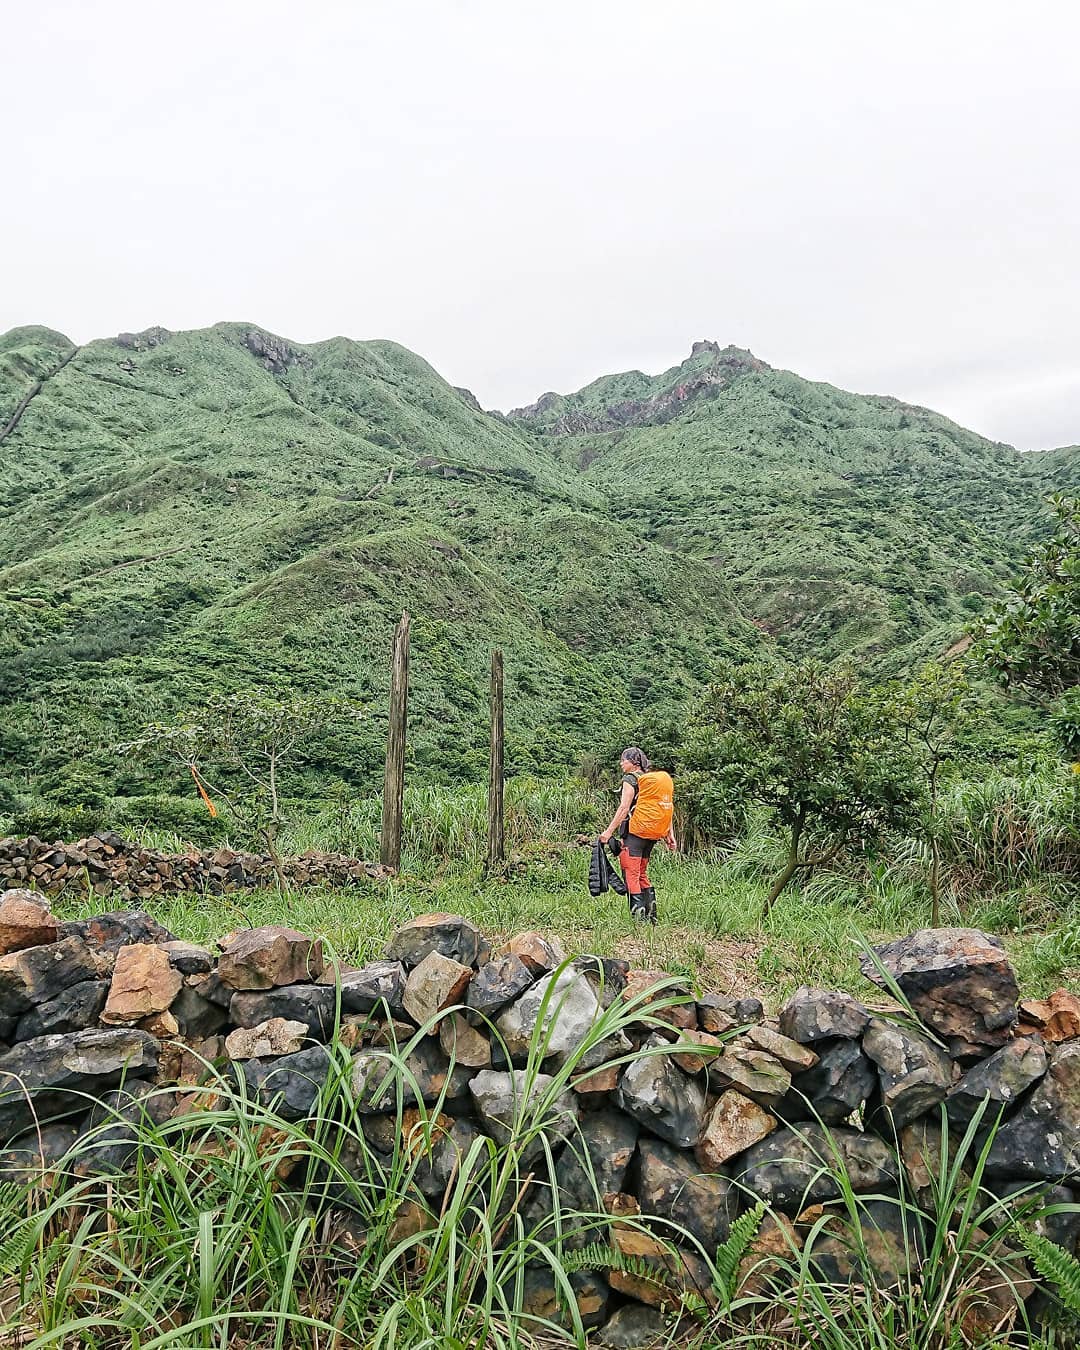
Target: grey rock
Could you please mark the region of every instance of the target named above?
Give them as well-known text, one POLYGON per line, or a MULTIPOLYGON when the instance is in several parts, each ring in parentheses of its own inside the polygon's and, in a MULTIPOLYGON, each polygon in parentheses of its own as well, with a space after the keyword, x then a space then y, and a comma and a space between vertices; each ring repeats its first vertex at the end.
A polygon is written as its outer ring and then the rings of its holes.
POLYGON ((415 967, 431 952, 438 952, 443 956, 467 966, 476 966, 483 946, 481 935, 475 926, 460 915, 437 913, 417 917, 398 929, 387 945, 386 958, 391 961, 401 961, 409 968, 415 967))
POLYGON ((441 1200, 475 1141, 482 1136, 482 1131, 467 1118, 454 1118, 447 1128, 433 1130, 431 1156, 429 1161, 418 1166, 414 1175, 417 1186, 428 1199, 441 1200))
POLYGON ((680 1148, 693 1148, 699 1140, 705 1121, 706 1093, 698 1081, 682 1072, 672 1060, 665 1041, 657 1035, 646 1041, 646 1052, 629 1064, 623 1072, 616 1091, 616 1104, 658 1137, 680 1148))
POLYGON ((497 1027, 505 1042, 508 1053, 516 1061, 527 1057, 534 1033, 541 1022, 540 1038, 544 1043, 544 1056, 562 1065, 578 1050, 601 1014, 600 1002, 584 974, 569 968, 544 976, 497 1018, 497 1027))
POLYGON ((1005 1043, 1017 1018, 1018 985, 1000 940, 977 929, 926 929, 875 949, 876 962, 866 956, 859 962, 864 975, 880 985, 887 983, 878 968, 879 964, 909 1000, 917 1016, 946 1043, 955 1057, 978 1056, 1005 1043))
POLYGON ((270 1060, 249 1060, 235 1067, 242 1072, 250 1094, 285 1120, 296 1121, 309 1116, 329 1075, 331 1060, 329 1051, 322 1045, 315 1045, 297 1053, 270 1060))
POLYGON ((862 1192, 886 1189, 897 1180, 898 1160, 884 1142, 874 1136, 843 1128, 828 1129, 813 1121, 795 1126, 782 1127, 748 1150, 733 1166, 733 1177, 773 1207, 797 1213, 810 1204, 826 1202, 840 1197, 841 1191, 834 1174, 838 1166, 846 1167, 853 1190, 862 1192))
POLYGON ((185 977, 185 986, 191 989, 202 998, 226 1010, 228 1009, 232 998, 235 991, 221 980, 216 969, 204 976, 197 976, 185 977))
POLYGON ((406 979, 405 967, 399 961, 380 961, 366 965, 358 970, 345 972, 340 978, 341 1002, 342 1010, 347 1013, 363 1013, 370 1012, 385 1004, 391 1016, 400 1016, 403 1011, 403 1001, 406 979))
MULTIPOLYGON (((214 1035, 224 1027, 228 1020, 227 1005, 223 1007, 220 1003, 206 998, 193 987, 184 985, 168 1009, 177 1022, 180 1036, 190 1040, 200 1040, 214 1035)), ((221 985, 223 992, 226 987, 221 985)))
POLYGON ((650 1350, 670 1344, 668 1321, 659 1310, 637 1303, 628 1303, 617 1309, 601 1330, 599 1344, 613 1350, 650 1350))
POLYGON ((872 1283, 877 1289, 892 1289, 909 1284, 917 1275, 925 1247, 925 1236, 918 1218, 909 1208, 906 1213, 900 1204, 884 1199, 872 1199, 858 1203, 858 1233, 853 1232, 852 1218, 840 1207, 804 1254, 804 1258, 817 1269, 827 1282, 834 1285, 872 1283))
POLYGON ((946 1099, 946 1108, 950 1122, 958 1126, 966 1125, 972 1120, 983 1101, 988 1100, 983 1122, 988 1126, 996 1117, 1000 1106, 1013 1106, 1030 1087, 1044 1076, 1049 1063, 1044 1043, 1035 1038, 1019 1038, 1008 1043, 988 1058, 974 1065, 951 1087, 946 1099))
MULTIPOLYGON (((504 1146, 520 1134, 521 1126, 541 1124, 550 1144, 563 1143, 574 1134, 577 1123, 576 1105, 571 1092, 565 1089, 547 1101, 553 1079, 542 1072, 531 1077, 522 1070, 499 1071, 483 1070, 471 1079, 469 1086, 477 1117, 487 1133, 504 1146)), ((525 1149, 526 1155, 541 1151, 542 1146, 538 1139, 525 1149)))
POLYGON ((802 1044, 839 1038, 854 1039, 860 1036, 870 1021, 870 1012, 857 1000, 847 993, 801 986, 780 1012, 779 1029, 782 1034, 802 1044))
POLYGON ((825 1124, 838 1124, 848 1119, 852 1113, 863 1106, 877 1086, 877 1069, 863 1052, 858 1040, 842 1039, 831 1042, 818 1042, 819 1062, 815 1067, 793 1078, 793 1096, 797 1101, 791 1106, 799 1118, 806 1118, 806 1111, 797 1104, 805 1101, 825 1124))
POLYGON ((883 1106, 897 1130, 930 1110, 943 1100, 953 1080, 953 1062, 948 1054, 923 1035, 874 1018, 863 1037, 863 1048, 867 1056, 878 1065, 883 1106))
POLYGON ((176 1092, 136 1080, 119 1089, 105 1093, 94 1105, 79 1131, 74 1165, 76 1173, 83 1176, 123 1172, 132 1168, 136 1161, 141 1141, 147 1137, 149 1127, 159 1126, 170 1117, 176 1105, 176 1092))
POLYGON ((207 974, 214 968, 214 957, 207 949, 185 941, 173 940, 161 944, 168 955, 170 965, 183 975, 194 975, 207 974))
POLYGON ((327 1040, 333 1035, 335 1011, 335 991, 332 987, 309 984, 296 984, 258 991, 242 991, 234 994, 229 1005, 230 1020, 237 1028, 251 1028, 275 1018, 304 1023, 312 1039, 327 1040))
POLYGON ((359 1114, 376 1114, 395 1110, 399 1099, 398 1083, 403 1110, 416 1106, 418 1093, 423 1104, 434 1105, 442 1099, 444 1106, 462 1103, 468 1099, 470 1081, 475 1071, 464 1065, 450 1066, 450 1061, 437 1040, 423 1037, 404 1057, 404 1074, 396 1066, 399 1056, 389 1056, 387 1052, 374 1049, 361 1050, 352 1060, 352 1088, 359 1114))
POLYGON ((622 1113, 611 1109, 601 1109, 583 1116, 576 1131, 569 1139, 558 1161, 557 1174, 561 1204, 564 1209, 597 1211, 604 1195, 623 1191, 628 1170, 640 1135, 638 1124, 622 1113))
POLYGON ((115 1029, 89 1029, 67 1034, 49 1035, 22 1042, 0 1056, 0 1136, 7 1137, 50 1115, 72 1114, 85 1108, 86 1095, 96 1096, 126 1079, 153 1074, 157 1067, 158 1044, 153 1037, 138 1029, 119 1028, 115 1029))
POLYGON ((1012 1179, 1038 1178, 1059 1181, 1074 1174, 1080 1166, 1080 1042, 1061 1043, 1051 1054, 1048 1072, 1025 1103, 996 1133, 987 1158, 988 1175, 1012 1179))
MULTIPOLYGON (((989 1190, 999 1198, 1009 1201, 1008 1214, 1026 1228, 1031 1229, 1070 1252, 1074 1252, 1080 1239, 1080 1210, 1076 1209, 1077 1192, 1069 1187, 1018 1181, 990 1183, 989 1190), (1059 1212, 1049 1212, 1059 1208, 1059 1212)), ((992 1216, 988 1221, 988 1226, 999 1227, 1007 1220, 1005 1215, 1000 1215, 1001 1223, 995 1223, 992 1216)))
POLYGON ((59 1165, 69 1153, 78 1136, 78 1126, 66 1123, 52 1123, 30 1131, 10 1141, 0 1155, 0 1182, 29 1186, 45 1181, 55 1174, 59 1165))
POLYGON ((764 1021, 764 1007, 761 1001, 754 997, 746 997, 735 1000, 734 1009, 734 1015, 737 1022, 756 1024, 764 1021))
POLYGON ((716 1091, 723 1091, 733 1087, 744 1095, 767 1109, 775 1109, 791 1087, 791 1075, 773 1055, 749 1045, 730 1041, 708 1067, 709 1087, 716 1091))
POLYGON ((626 986, 629 969, 629 963, 620 959, 587 955, 583 955, 574 960, 571 968, 581 972, 588 981, 602 1007, 607 1008, 618 998, 626 986))
POLYGON ((97 958, 89 946, 78 937, 67 937, 54 943, 16 951, 0 956, 0 1015, 17 1016, 42 1003, 48 1002, 62 995, 70 986, 96 978, 100 972, 97 958))
MULTIPOLYGON (((728 1178, 718 1173, 704 1172, 693 1158, 661 1141, 642 1137, 638 1143, 635 1192, 643 1214, 671 1221, 693 1235, 711 1251, 728 1236, 731 1222, 738 1215, 739 1194, 728 1178)), ((671 1229, 660 1228, 661 1235, 670 1236, 671 1229)))
POLYGON ((14 1040, 23 1041, 45 1035, 58 1034, 86 1029, 96 1022, 105 1004, 109 984, 98 980, 88 980, 72 985, 54 998, 25 1013, 19 1020, 14 1035, 14 1040))
POLYGON ((483 965, 471 981, 466 995, 467 1015, 474 1025, 485 1019, 492 1019, 509 1004, 526 992, 533 985, 534 975, 516 955, 508 954, 491 960, 483 965))

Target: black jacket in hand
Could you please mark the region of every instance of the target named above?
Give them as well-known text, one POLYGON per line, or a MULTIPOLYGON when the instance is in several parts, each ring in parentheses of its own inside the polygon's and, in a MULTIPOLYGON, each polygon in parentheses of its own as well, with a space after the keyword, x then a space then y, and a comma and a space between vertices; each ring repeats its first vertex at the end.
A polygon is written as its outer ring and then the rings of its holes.
POLYGON ((608 856, 605 846, 597 839, 593 846, 589 872, 589 893, 596 898, 610 889, 619 895, 626 895, 626 885, 619 872, 608 856))

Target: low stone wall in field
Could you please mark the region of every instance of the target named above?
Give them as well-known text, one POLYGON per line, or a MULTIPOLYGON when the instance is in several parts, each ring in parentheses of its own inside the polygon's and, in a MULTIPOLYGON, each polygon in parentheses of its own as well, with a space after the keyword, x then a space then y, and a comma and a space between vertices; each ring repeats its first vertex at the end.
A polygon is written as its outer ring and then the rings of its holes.
MULTIPOLYGON (((990 1117, 1005 1116, 987 1159, 985 1186, 1002 1198, 1036 1182, 1055 1186, 1054 1200, 1069 1201, 1080 1145, 1080 1002, 1063 991, 1047 1002, 1023 1002, 1000 942, 974 929, 923 931, 878 949, 863 969, 874 982, 895 981, 922 1023, 866 1006, 845 992, 801 988, 770 1022, 758 1001, 676 989, 676 1004, 666 975, 589 955, 568 962, 556 942, 536 932, 520 934, 494 952, 475 927, 458 915, 425 915, 400 927, 381 960, 358 969, 329 966, 320 940, 279 926, 234 932, 213 952, 175 939, 143 911, 120 911, 81 922, 59 923, 40 894, 11 889, 0 898, 0 1177, 41 1183, 71 1154, 79 1172, 109 1174, 134 1166, 136 1142, 123 1128, 96 1134, 106 1108, 131 1121, 144 1112, 159 1121, 204 1106, 225 1077, 290 1121, 310 1118, 337 1055, 351 1056, 350 1085, 371 1148, 387 1155, 397 1139, 415 1136, 418 1102, 443 1105, 417 1184, 435 1214, 463 1153, 482 1133, 504 1143, 524 1092, 545 1092, 559 1066, 578 1065, 554 1104, 547 1133, 556 1157, 555 1183, 565 1209, 594 1209, 593 1175, 611 1221, 605 1239, 630 1267, 574 1271, 572 1281, 583 1320, 612 1345, 646 1344, 680 1290, 707 1303, 715 1296, 699 1250, 641 1230, 638 1217, 672 1221, 711 1252, 725 1239, 736 1216, 759 1198, 770 1208, 742 1268, 752 1286, 768 1257, 797 1247, 841 1196, 830 1159, 840 1158, 857 1192, 926 1195, 942 1165, 941 1107, 960 1134, 988 1098, 990 1117), (598 1017, 616 1000, 628 1007, 629 1022, 576 1060, 598 1017), (411 1045, 404 1105, 386 1085, 386 1045, 411 1045), (543 1073, 528 1085, 521 1070, 539 1020, 549 1032, 543 1073)), ((908 1259, 898 1208, 872 1199, 865 1206, 881 1287, 897 1280, 908 1259)), ((1008 1328, 1032 1288, 990 1279, 967 1310, 973 1326, 1008 1328)), ((826 1277, 845 1282, 855 1269, 848 1242, 827 1233, 816 1238, 815 1258, 826 1277)), ((526 1289, 530 1309, 558 1317, 555 1283, 538 1268, 526 1289)), ((521 1197, 526 1220, 537 1221, 552 1210, 552 1188, 538 1163, 533 1193, 521 1197)), ((1046 1221, 1052 1238, 1075 1250, 1080 1224, 1067 1212, 1046 1221)))
MULTIPOLYGON (((0 888, 27 886, 48 894, 87 892, 125 902, 152 900, 156 896, 195 893, 219 893, 275 885, 278 879, 271 857, 227 848, 168 853, 142 847, 113 832, 104 832, 70 844, 44 841, 35 837, 0 839, 0 888)), ((323 884, 338 888, 384 878, 391 873, 384 867, 339 854, 313 851, 284 859, 282 865, 287 880, 298 885, 323 884)))

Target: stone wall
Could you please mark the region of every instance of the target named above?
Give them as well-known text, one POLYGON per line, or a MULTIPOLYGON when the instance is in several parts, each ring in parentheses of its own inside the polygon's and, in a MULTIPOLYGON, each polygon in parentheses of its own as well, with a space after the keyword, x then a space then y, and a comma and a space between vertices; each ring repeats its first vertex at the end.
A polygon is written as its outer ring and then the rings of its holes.
MULTIPOLYGON (((610 1242, 663 1273, 657 1281, 617 1269, 574 1272, 581 1315, 615 1344, 645 1343, 674 1285, 712 1297, 700 1251, 662 1243, 624 1222, 629 1215, 672 1220, 711 1252, 755 1196, 770 1207, 755 1244, 757 1257, 795 1243, 840 1195, 833 1168, 821 1166, 836 1151, 858 1191, 889 1195, 902 1183, 923 1196, 942 1161, 941 1107, 961 1133, 985 1101, 1005 1118, 989 1153, 985 1186, 1002 1198, 1033 1182, 1054 1186, 1053 1199, 1069 1202, 1080 1144, 1080 1002, 1063 991, 1047 1002, 1022 1002, 1000 942, 976 930, 924 931, 879 949, 864 971, 876 983, 896 982, 921 1024, 839 992, 801 988, 770 1022, 757 1000, 665 989, 666 975, 589 955, 567 962, 557 943, 536 932, 520 934, 496 951, 460 916, 417 917, 397 931, 381 960, 360 968, 330 968, 320 939, 279 927, 244 930, 225 937, 216 953, 177 940, 143 911, 120 911, 81 922, 59 923, 40 894, 10 889, 0 900, 0 1178, 33 1181, 75 1147, 81 1172, 114 1172, 131 1164, 135 1143, 123 1128, 93 1142, 104 1108, 161 1119, 190 1110, 224 1076, 290 1121, 309 1116, 332 1065, 331 1043, 351 1057, 351 1088, 372 1149, 386 1151, 403 1130, 382 1047, 413 1042, 407 1063, 425 1105, 444 1101, 432 1149, 417 1182, 436 1213, 458 1157, 482 1133, 504 1142, 526 1086, 522 1068, 539 1019, 550 1018, 545 1067, 531 1088, 543 1092, 557 1066, 574 1063, 601 1010, 618 1000, 632 1013, 626 1027, 593 1045, 554 1105, 547 1132, 557 1156, 556 1182, 565 1208, 593 1208, 591 1169, 612 1219, 610 1242)), ((880 1229, 873 1250, 883 1284, 900 1277, 905 1239, 896 1207, 870 1200, 866 1220, 880 1229)), ((850 1277, 853 1262, 844 1240, 825 1236, 814 1249, 829 1278, 850 1277)), ((998 1281, 982 1312, 987 1328, 1017 1315, 1008 1288, 998 1281)), ((555 1310, 554 1285, 539 1272, 527 1290, 531 1308, 547 1315, 555 1310)), ((1075 1249, 1078 1221, 1068 1213, 1055 1216, 1052 1237, 1075 1249)), ((530 1220, 551 1210, 551 1188, 540 1183, 524 1203, 530 1220)))
MULTIPOLYGON (((35 837, 0 839, 0 888, 28 886, 51 895, 85 892, 126 902, 153 900, 155 896, 194 893, 221 893, 277 884, 277 876, 270 857, 227 848, 171 853, 140 847, 114 832, 104 832, 73 843, 47 842, 35 837)), ((339 854, 312 851, 283 860, 283 870, 288 880, 297 885, 323 884, 338 888, 387 877, 389 869, 339 854)))

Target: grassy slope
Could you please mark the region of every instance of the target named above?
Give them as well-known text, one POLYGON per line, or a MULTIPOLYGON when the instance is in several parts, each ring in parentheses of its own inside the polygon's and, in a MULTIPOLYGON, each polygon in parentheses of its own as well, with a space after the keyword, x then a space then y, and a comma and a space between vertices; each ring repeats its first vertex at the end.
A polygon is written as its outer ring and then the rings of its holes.
POLYGON ((616 515, 645 536, 718 566, 736 589, 745 610, 791 654, 864 655, 894 668, 949 643, 973 608, 1011 572, 1026 544, 1047 520, 1040 499, 1052 484, 1063 488, 1080 481, 1080 455, 1067 449, 1034 459, 966 431, 936 414, 886 398, 854 395, 765 366, 749 354, 732 349, 696 351, 685 363, 651 380, 637 372, 603 379, 568 397, 550 396, 512 416, 568 461, 583 466, 587 480, 609 486, 616 515))
MULTIPOLYGON (((137 349, 104 341, 90 344, 34 398, 12 438, 1 470, 0 597, 3 614, 3 700, 9 764, 32 765, 37 784, 20 775, 14 787, 59 785, 92 746, 109 746, 143 721, 218 686, 270 685, 339 691, 368 702, 376 716, 338 771, 352 781, 371 781, 376 772, 388 634, 402 606, 414 613, 414 751, 430 776, 472 775, 484 762, 487 651, 496 641, 506 648, 511 684, 509 740, 512 763, 571 764, 610 721, 630 716, 629 683, 640 692, 657 664, 674 671, 668 700, 699 686, 717 652, 747 651, 760 637, 739 615, 725 582, 705 564, 679 558, 599 517, 603 494, 506 422, 478 411, 420 360, 392 343, 334 340, 302 349, 243 325, 221 325, 137 349), (646 623, 622 653, 604 635, 613 596, 625 586, 652 597, 646 623)), ((141 784, 101 753, 92 769, 133 790, 141 784)), ((29 381, 0 376, 0 410, 22 398, 29 381)), ((48 351, 36 368, 55 365, 48 351)))

